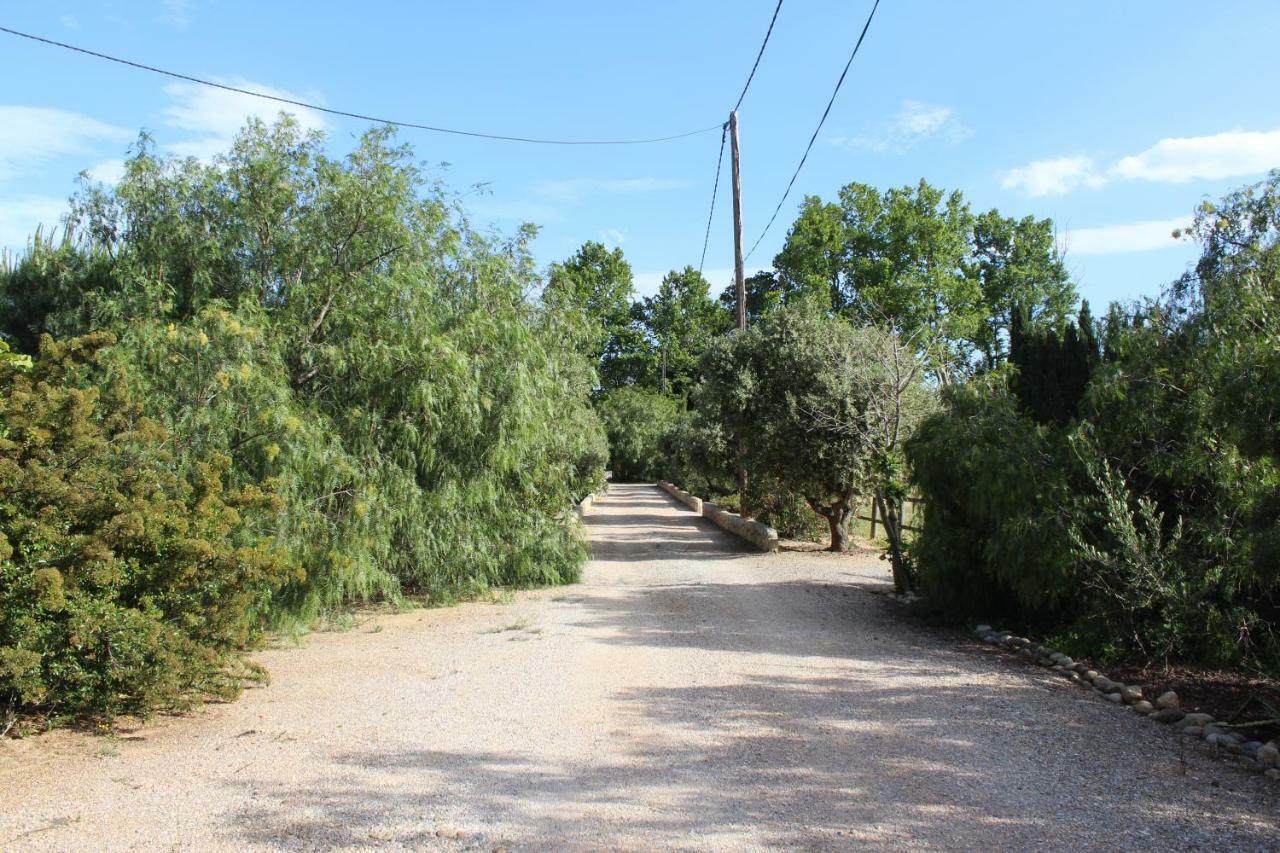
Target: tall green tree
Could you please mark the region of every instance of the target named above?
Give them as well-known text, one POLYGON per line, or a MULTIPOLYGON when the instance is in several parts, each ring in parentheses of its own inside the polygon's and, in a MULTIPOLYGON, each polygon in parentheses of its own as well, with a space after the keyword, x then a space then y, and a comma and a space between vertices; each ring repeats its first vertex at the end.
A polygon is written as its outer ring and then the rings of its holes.
POLYGON ((628 384, 643 370, 648 354, 644 334, 633 314, 634 287, 632 271, 620 248, 608 249, 602 243, 588 241, 570 258, 551 267, 543 294, 543 302, 549 309, 562 315, 569 315, 582 325, 573 343, 598 369, 601 388, 606 390, 628 384))
POLYGON ((410 151, 387 129, 372 130, 345 156, 329 156, 321 139, 286 119, 273 125, 251 122, 227 153, 207 163, 163 157, 143 138, 116 188, 86 187, 75 200, 70 226, 77 239, 70 247, 38 246, 0 281, 0 302, 22 308, 7 320, 15 344, 48 332, 63 337, 106 328, 121 340, 102 354, 104 369, 127 384, 178 441, 178 470, 193 469, 215 454, 232 460, 226 477, 234 487, 269 477, 283 497, 278 511, 254 516, 256 530, 284 544, 307 574, 272 597, 281 618, 306 620, 356 599, 414 594, 437 600, 498 585, 557 582, 575 577, 586 551, 578 533, 563 522, 564 507, 600 481, 603 453, 600 428, 588 405, 593 373, 585 357, 564 346, 562 327, 524 297, 536 281, 527 229, 505 238, 476 233, 456 211, 456 200, 420 172, 410 151))
POLYGON ((922 180, 918 185, 882 191, 854 182, 840 189, 838 204, 825 204, 817 199, 808 199, 775 263, 793 289, 812 289, 825 282, 832 292, 832 307, 857 322, 894 327, 918 344, 933 377, 945 384, 961 378, 969 365, 973 341, 983 320, 980 286, 964 272, 974 220, 960 193, 946 193, 922 180))
POLYGON ((1021 306, 1025 311, 1024 324, 1054 329, 1063 326, 1076 307, 1078 296, 1056 247, 1052 221, 1028 216, 1021 219, 1005 218, 993 209, 974 217, 971 255, 966 265, 967 272, 978 284, 985 316, 973 340, 987 369, 993 369, 1007 357, 1009 335, 1015 308, 1021 306))
POLYGON ((732 326, 731 313, 710 296, 710 284, 692 265, 680 270, 673 270, 664 277, 656 295, 646 298, 637 307, 637 315, 651 341, 653 361, 648 372, 650 385, 665 393, 684 395, 693 387, 700 358, 712 339, 732 326))

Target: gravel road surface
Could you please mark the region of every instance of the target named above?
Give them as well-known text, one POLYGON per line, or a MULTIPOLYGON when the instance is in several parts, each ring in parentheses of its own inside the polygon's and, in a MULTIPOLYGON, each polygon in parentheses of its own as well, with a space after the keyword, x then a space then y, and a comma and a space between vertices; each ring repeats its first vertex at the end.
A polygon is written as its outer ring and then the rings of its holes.
POLYGON ((301 646, 258 654, 273 676, 272 684, 186 717, 161 719, 110 738, 63 732, 0 744, 0 850, 239 849, 846 849, 850 848, 1252 850, 1280 848, 1280 786, 1212 756, 1206 748, 1051 675, 956 635, 916 626, 882 595, 888 572, 874 556, 797 552, 763 555, 747 550, 652 487, 618 485, 587 517, 595 554, 581 585, 519 594, 509 601, 379 617, 349 632, 313 635, 301 646))

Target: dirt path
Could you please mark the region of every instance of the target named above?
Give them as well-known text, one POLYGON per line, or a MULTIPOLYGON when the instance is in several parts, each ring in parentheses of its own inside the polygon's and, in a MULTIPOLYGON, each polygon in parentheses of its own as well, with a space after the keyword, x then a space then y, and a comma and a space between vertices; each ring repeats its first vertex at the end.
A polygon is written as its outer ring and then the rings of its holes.
POLYGON ((0 850, 43 849, 448 848, 610 849, 800 847, 1276 849, 1280 802, 1273 784, 1180 743, 1166 730, 1041 672, 897 619, 893 603, 866 590, 886 583, 884 564, 867 556, 750 553, 651 487, 617 486, 588 519, 596 555, 582 585, 519 595, 511 602, 396 615, 348 633, 313 636, 304 647, 263 653, 275 681, 235 703, 156 723, 113 740, 63 733, 0 745, 0 850))

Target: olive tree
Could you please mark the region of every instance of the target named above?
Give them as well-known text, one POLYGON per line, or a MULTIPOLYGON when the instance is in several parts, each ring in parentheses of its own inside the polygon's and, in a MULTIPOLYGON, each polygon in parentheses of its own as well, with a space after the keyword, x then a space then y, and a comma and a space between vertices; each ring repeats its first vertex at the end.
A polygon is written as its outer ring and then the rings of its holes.
POLYGON ((704 379, 695 400, 703 417, 719 420, 728 436, 744 439, 744 463, 752 475, 803 496, 807 504, 828 522, 832 552, 847 549, 849 522, 871 479, 865 436, 844 426, 866 418, 867 402, 840 364, 859 357, 864 345, 862 333, 843 319, 831 316, 809 304, 779 308, 750 330, 725 336, 704 358, 704 379))

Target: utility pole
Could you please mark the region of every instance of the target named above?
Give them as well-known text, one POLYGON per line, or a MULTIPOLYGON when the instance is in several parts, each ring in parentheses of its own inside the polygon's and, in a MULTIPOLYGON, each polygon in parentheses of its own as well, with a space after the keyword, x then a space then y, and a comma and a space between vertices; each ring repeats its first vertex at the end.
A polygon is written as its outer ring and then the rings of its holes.
MULTIPOLYGON (((731 146, 733 213, 735 264, 734 269, 736 297, 736 311, 737 327, 741 332, 747 329, 747 317, 742 230, 740 158, 738 118, 736 110, 730 113, 729 122, 731 146)), ((747 474, 744 463, 746 447, 743 437, 740 433, 737 439, 737 477, 740 515, 745 518, 750 516, 747 497, 747 474)))
POLYGON ((733 213, 735 263, 734 269, 737 307, 737 327, 741 330, 747 329, 747 319, 742 230, 740 157, 738 117, 734 110, 730 115, 729 122, 731 142, 733 213))

